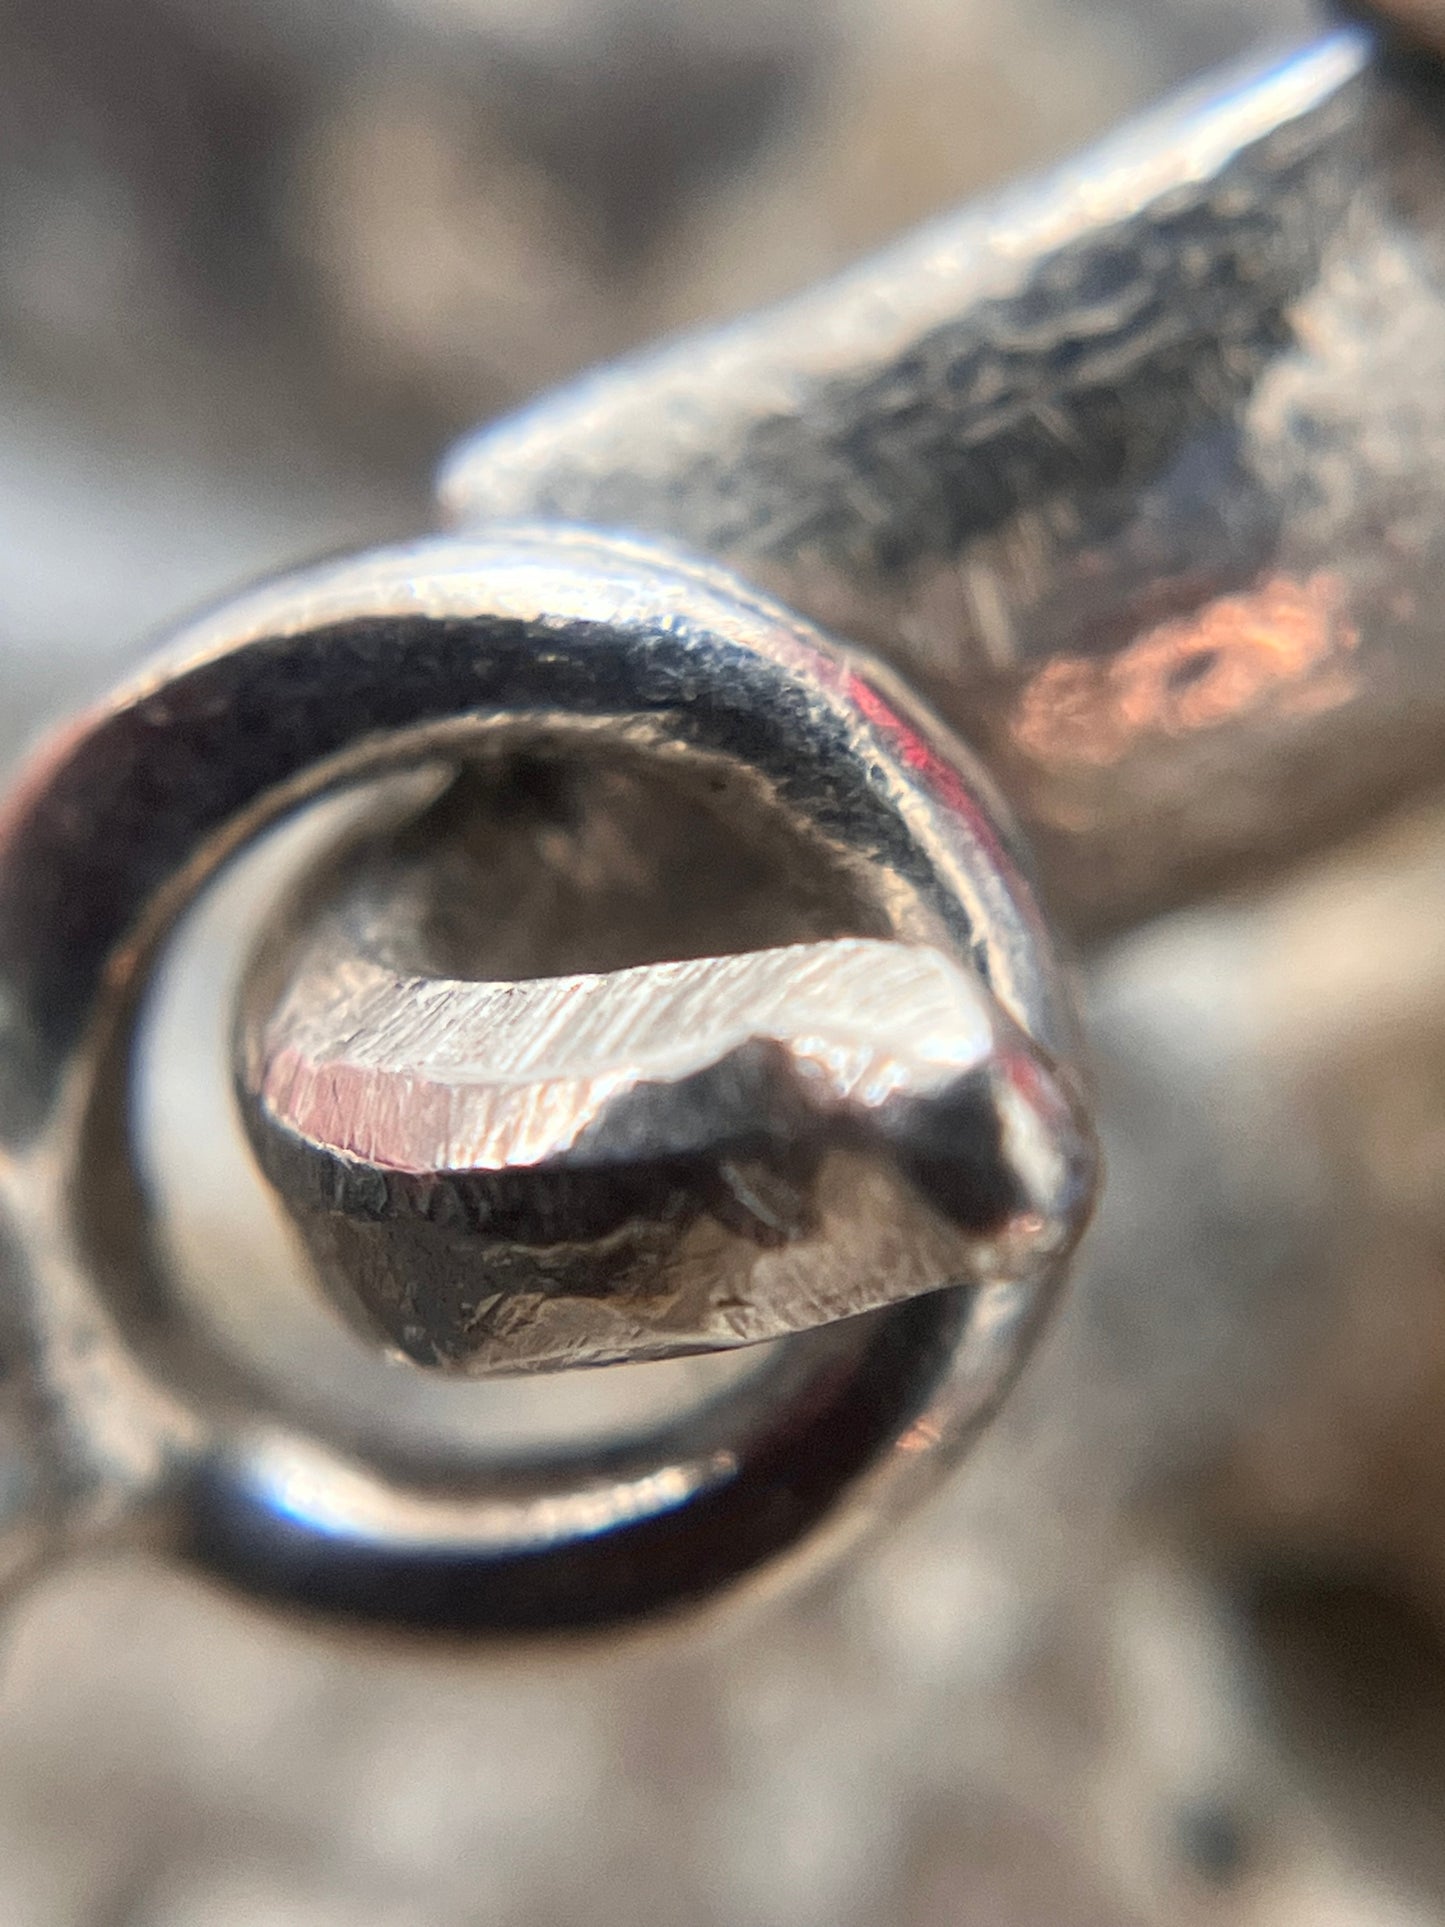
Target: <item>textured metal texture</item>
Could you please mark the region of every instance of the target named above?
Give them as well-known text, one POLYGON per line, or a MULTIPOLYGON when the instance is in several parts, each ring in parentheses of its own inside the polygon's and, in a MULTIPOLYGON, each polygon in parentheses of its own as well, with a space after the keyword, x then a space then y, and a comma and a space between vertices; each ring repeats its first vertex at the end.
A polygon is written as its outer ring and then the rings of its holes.
MULTIPOLYGON (((1445 1248, 1445 817, 1426 805, 1254 889, 1178 913, 1088 958, 1080 974, 1109 1185, 1049 1337, 963 1472, 886 1544, 788 1602, 590 1653, 399 1654, 385 1642, 320 1638, 219 1595, 165 1559, 109 1558, 58 1574, 8 1617, 0 1726, 0 1916, 11 1927, 477 1927, 477 1921, 639 1927, 1146 1927, 1440 1927, 1445 1706, 1445 1351, 1440 1254, 1445 1248)), ((758 177, 730 181, 689 243, 719 264, 687 311, 735 309, 979 174, 994 179, 1221 46, 1285 23, 1276 0, 864 1, 849 18, 879 17, 856 97, 824 104, 826 146, 806 165, 807 114, 758 177), (932 58, 907 36, 928 15, 932 58)), ((306 1385, 340 1438, 408 1428, 418 1462, 456 1460, 463 1437, 515 1458, 517 1417, 583 1430, 602 1404, 634 1435, 758 1353, 480 1384, 397 1368, 357 1342, 297 1279, 227 1101, 228 974, 270 909, 260 850, 228 871, 167 957, 142 1037, 136 1137, 187 1310, 260 1379, 306 1385)), ((0 748, 68 701, 169 610, 294 552, 373 540, 371 523, 326 527, 326 493, 277 449, 248 477, 226 412, 205 389, 216 467, 258 514, 246 547, 193 469, 155 493, 152 450, 78 447, 69 385, 48 420, 8 406, 1 443, 36 451, 4 480, 0 748), (57 501, 47 460, 72 479, 57 501)), ((507 784, 478 819, 499 832, 484 854, 514 916, 489 924, 488 975, 514 978, 535 964, 534 904, 559 970, 624 969, 672 947, 674 913, 706 949, 827 940, 801 902, 782 931, 747 897, 713 898, 714 841, 666 870, 660 946, 634 942, 662 868, 641 870, 616 952, 597 918, 566 956, 571 897, 535 905, 559 820, 506 856, 519 787, 507 784)), ((455 272, 414 174, 358 149, 409 229, 410 256, 455 272)), ((37 1517, 25 1390, 12 1374, 2 1417, 6 1518, 37 1517)), ((1392 216, 1414 287, 1427 264, 1403 218, 1412 170, 1430 199, 1431 111, 1419 101, 1417 154, 1387 153, 1402 193, 1392 216)), ((50 31, 118 91, 150 44, 117 14, 130 64, 105 58, 52 6, 50 31)), ((656 862, 704 820, 639 793, 634 826, 656 862)), ((528 271, 472 201, 457 216, 508 292, 528 271)), ((342 235, 390 276, 399 259, 364 195, 342 235)), ((639 327, 676 319, 644 265, 627 276, 639 327)), ((92 326, 114 336, 117 308, 92 272, 80 280, 92 326)), ((550 280, 546 290, 602 332, 606 306, 550 280)), ((428 152, 426 95, 388 153, 428 152)), ((537 361, 577 351, 524 310, 537 361)), ((482 299, 462 304, 483 359, 498 338, 482 299)), ((611 778, 596 819, 612 834, 632 809, 611 778)), ((152 340, 166 333, 154 276, 139 275, 152 340)), ((165 419, 179 441, 193 434, 171 381, 165 419)), ((1429 383, 1396 410, 1401 425, 1432 406, 1429 383)), ((222 33, 251 12, 192 7, 222 33)), ((1431 520, 1426 464, 1406 486, 1431 520)), ((125 210, 105 200, 107 260, 125 210)), ((576 17, 615 13, 619 0, 583 0, 576 17)), ((173 123, 176 89, 149 90, 173 123)))
MULTIPOLYGON (((1044 185, 931 232, 774 315, 609 373, 486 433, 448 465, 452 536, 321 570, 238 604, 36 759, 0 818, 0 1133, 7 1237, 14 1247, 15 1427, 33 1444, 15 1485, 9 1563, 18 1570, 45 1542, 145 1531, 254 1593, 374 1622, 465 1631, 603 1626, 704 1598, 806 1543, 846 1541, 953 1460, 998 1399, 1045 1307, 1086 1206, 1088 1154, 1048 935, 988 796, 989 783, 883 673, 712 566, 658 553, 645 532, 679 533, 850 640, 872 644, 924 685, 1017 805, 1048 900, 1076 934, 1116 925, 1295 853, 1438 778, 1441 171, 1430 84, 1350 30, 1152 119, 1044 185), (271 1395, 185 1309, 169 1286, 129 1139, 128 1062, 137 1000, 157 944, 204 879, 249 838, 324 791, 399 769, 505 753, 534 785, 539 768, 654 760, 690 782, 730 763, 740 821, 773 826, 745 856, 770 881, 745 941, 465 968, 367 921, 392 886, 379 868, 333 899, 325 869, 258 968, 241 1045, 241 1081, 272 1178, 299 1214, 334 1291, 404 1351, 491 1370, 793 1334, 724 1395, 606 1448, 504 1464, 462 1448, 433 1458, 380 1423, 361 1436, 271 1395), (619 1225, 578 1216, 578 1155, 648 1176, 681 1153, 699 1160, 716 1243, 691 1302, 669 1266, 699 1170, 661 1208, 662 1267, 604 1277, 619 1225), (904 1081, 880 1103, 832 1064, 770 1144, 770 1114, 819 1066, 810 973, 847 1048, 877 1052, 904 1081), (924 1046, 902 991, 884 1015, 867 945, 904 946, 947 995, 941 1038, 924 1046), (538 1012, 631 1029, 625 1061, 571 1025, 564 1063, 539 1058, 538 1012), (762 1229, 805 1247, 821 1223, 817 1268, 773 1291, 762 1229), (416 1254, 464 1196, 462 1236, 430 1279, 416 1254), (500 1171, 511 1280, 486 1290, 500 1171), (776 1179, 820 1152, 791 1222, 776 1179), (446 1007, 441 1043, 414 1020, 428 998, 446 1007)), ((663 864, 686 866, 686 838, 656 834, 663 864)))
POLYGON ((684 339, 572 386, 463 444, 443 469, 442 495, 456 523, 534 512, 673 534, 739 565, 797 608, 888 655, 984 756, 1026 827, 1054 910, 1075 930, 1095 934, 1300 853, 1435 778, 1445 742, 1438 619, 1445 464, 1445 158, 1434 74, 1352 28, 1196 90, 1046 178, 935 224, 833 283, 722 331, 684 339))
MULTIPOLYGON (((856 1533, 957 1452, 1005 1385, 1047 1303, 1088 1201, 1088 1160, 1068 1103, 1027 1086, 1034 1046, 1053 1054, 1071 1034, 1039 918, 983 807, 904 695, 721 573, 631 544, 558 530, 416 544, 284 582, 202 625, 144 680, 78 723, 32 766, 0 821, 0 1114, 6 1223, 15 1241, 19 1315, 39 1405, 37 1452, 59 1489, 38 1510, 52 1536, 147 1523, 183 1553, 276 1600, 397 1625, 476 1631, 605 1625, 707 1597, 811 1538, 856 1533), (965 1211, 991 1211, 997 1259, 895 1276, 886 1310, 798 1336, 740 1386, 617 1445, 508 1466, 464 1446, 429 1464, 383 1423, 364 1444, 297 1407, 267 1401, 175 1298, 130 1151, 127 1087, 134 1005, 158 941, 211 869, 268 821, 340 782, 476 750, 497 729, 533 736, 580 731, 679 766, 731 753, 746 775, 831 838, 832 861, 895 941, 936 945, 956 997, 942 1038, 1022 1099, 997 1114, 1022 1145, 1011 1166, 1058 1188, 1058 1219, 1008 1231, 1015 1204, 974 1191, 965 1211), (968 1026, 985 1008, 1012 1061, 980 1054, 968 1026), (1021 1143, 1050 1101, 1062 1144, 1021 1143), (981 971, 997 1011, 960 974, 981 971)), ((946 1147, 932 1170, 919 1124, 910 1124, 895 1163, 940 1186, 939 1237, 967 1155, 946 1147)), ((987 1165, 992 1112, 975 1085, 967 1142, 987 1165)), ((909 1228, 883 1214, 872 1230, 898 1266, 909 1228)), ((22 1506, 15 1542, 35 1520, 22 1506)))
POLYGON ((300 1223, 335 1297, 415 1362, 478 1373, 618 1361, 768 1340, 953 1285, 1036 1287, 1075 1243, 1091 1191, 1091 1154, 1069 1075, 1049 1060, 1067 1036, 1035 914, 963 752, 869 670, 733 588, 634 547, 524 535, 498 539, 479 567, 503 582, 527 569, 560 612, 568 606, 568 568, 629 572, 629 612, 612 645, 557 612, 545 650, 518 657, 495 715, 473 714, 473 756, 499 737, 506 746, 418 818, 302 878, 254 974, 238 1048, 238 1083, 260 1161, 300 1223), (666 928, 677 864, 701 868, 714 903, 699 916, 695 889, 666 928), (589 945, 662 959, 578 975, 589 945), (489 980, 501 944, 521 979, 489 980), (683 823, 675 849, 653 827, 661 814, 683 823), (762 947, 744 949, 747 899, 762 947), (525 958, 515 950, 526 928, 543 933, 525 958), (628 906, 653 899, 642 928, 628 906))
POLYGON ((418 1363, 487 1372, 540 1365, 601 1364, 767 1340, 950 1285, 1026 1279, 1050 1268, 1071 1245, 1088 1183, 1079 1133, 1053 1076, 968 970, 927 949, 850 939, 587 976, 486 984, 403 976, 357 959, 334 935, 309 952, 256 1043, 253 1132, 265 1167, 308 1229, 324 1275, 357 1299, 386 1340, 418 1363))

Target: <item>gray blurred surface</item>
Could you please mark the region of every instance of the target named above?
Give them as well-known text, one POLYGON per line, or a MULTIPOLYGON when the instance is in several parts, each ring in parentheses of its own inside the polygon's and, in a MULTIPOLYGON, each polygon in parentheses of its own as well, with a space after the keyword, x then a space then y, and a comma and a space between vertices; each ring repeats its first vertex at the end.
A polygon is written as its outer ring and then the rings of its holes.
POLYGON ((154 0, 138 11, 101 0, 12 0, 0 20, 0 641, 7 672, 1 748, 136 654, 146 633, 258 572, 426 523, 428 470, 449 437, 581 365, 684 323, 748 306, 803 285, 932 211, 1069 149, 1210 60, 1300 28, 1308 12, 1297 0, 1271 0, 1268 19, 1242 4, 1033 1, 1007 10, 980 0, 808 0, 807 6, 662 0, 349 0, 345 6, 154 0))
MULTIPOLYGON (((1297 1927, 1405 1927, 1445 1918, 1445 1881, 1434 1839, 1445 1761, 1445 1596, 1441 1150, 1445 1143, 1444 824, 1427 816, 1390 827, 1270 896, 1159 924, 1093 967, 1088 985, 1112 1188, 1066 1316, 971 1473, 861 1566, 809 1598, 608 1653, 428 1658, 323 1643, 142 1565, 97 1567, 56 1583, 13 1623, 0 1722, 0 1917, 11 1927, 434 1927, 571 1922, 1066 1927, 1218 1921, 1297 1927)), ((937 205, 1070 146, 1176 78, 1301 18, 1283 7, 922 0, 740 9, 617 5, 312 7, 153 5, 122 61, 112 11, 32 4, 0 20, 6 63, 65 134, 28 141, 15 114, 0 159, 0 330, 0 754, 137 656, 144 633, 254 572, 421 523, 427 456, 449 433, 601 352, 798 285, 937 205), (609 148, 620 107, 686 69, 681 122, 609 148), (709 160, 667 198, 628 192, 702 117, 709 160), (529 110, 538 91, 578 103, 570 144, 529 110), (259 159, 214 103, 221 73, 240 126, 269 128, 259 159)), ((193 1260, 250 1246, 249 1206, 219 1153, 185 1240, 193 1260)), ((200 969, 160 1127, 199 1137, 214 1094, 184 1048, 205 1022, 200 969)))

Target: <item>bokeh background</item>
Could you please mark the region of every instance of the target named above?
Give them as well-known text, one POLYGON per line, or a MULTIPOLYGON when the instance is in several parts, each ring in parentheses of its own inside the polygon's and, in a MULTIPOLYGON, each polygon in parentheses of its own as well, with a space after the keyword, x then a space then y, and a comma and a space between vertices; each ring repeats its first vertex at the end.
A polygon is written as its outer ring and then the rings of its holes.
MULTIPOLYGON (((141 1562, 101 1562, 55 1580, 12 1620, 0 1697, 0 1921, 7 1927, 765 1927, 1422 1927, 1445 1912, 1445 963, 1445 827, 1425 811, 1271 890, 1158 923, 1081 973, 1098 1064, 1112 1190, 1067 1311, 998 1430, 951 1488, 866 1559, 809 1596, 608 1653, 436 1659, 326 1644, 141 1562)), ((1208 64, 1310 29, 1297 0, 3 0, 0 4, 0 759, 139 655, 151 631, 254 574, 426 525, 429 470, 450 436, 603 355, 799 287, 923 216, 1071 147, 1208 64)), ((225 1159, 201 1219, 227 1238, 225 1159)))

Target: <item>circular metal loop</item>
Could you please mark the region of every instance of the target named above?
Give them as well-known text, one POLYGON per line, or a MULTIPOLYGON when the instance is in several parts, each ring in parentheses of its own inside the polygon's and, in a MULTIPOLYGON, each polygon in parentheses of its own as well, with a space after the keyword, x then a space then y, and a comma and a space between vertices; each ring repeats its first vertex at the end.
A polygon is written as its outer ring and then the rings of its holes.
POLYGON ((128 1140, 127 1081, 137 1004, 156 946, 226 855, 310 796, 414 761, 469 754, 486 731, 590 728, 661 754, 727 754, 788 800, 869 878, 892 940, 932 947, 979 976, 1041 1065, 1066 1063, 1071 1029, 1037 912, 964 756, 880 674, 718 571, 641 543, 549 527, 419 543, 292 577, 200 625, 146 679, 78 723, 34 762, 0 817, 0 1172, 29 1352, 74 1530, 143 1516, 160 1540, 262 1597, 386 1625, 501 1632, 610 1625, 696 1601, 795 1549, 862 1528, 953 1454, 994 1403, 1045 1307, 1089 1204, 1089 1146, 1067 1069, 1055 1068, 1072 1132, 1061 1231, 1035 1268, 936 1291, 791 1339, 739 1389, 625 1447, 518 1468, 468 1462, 428 1468, 375 1444, 325 1436, 263 1395, 176 1312, 128 1140))

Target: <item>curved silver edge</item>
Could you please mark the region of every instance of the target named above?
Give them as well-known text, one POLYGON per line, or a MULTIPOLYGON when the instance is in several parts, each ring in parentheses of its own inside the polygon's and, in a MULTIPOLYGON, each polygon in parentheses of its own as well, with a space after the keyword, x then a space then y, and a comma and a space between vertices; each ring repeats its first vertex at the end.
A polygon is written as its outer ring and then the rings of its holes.
POLYGON ((1006 1385, 1059 1284, 1058 1268, 1028 1281, 948 1289, 794 1338, 737 1390, 616 1449, 524 1467, 420 1464, 402 1445, 322 1437, 185 1320, 170 1294, 131 1145, 127 1087, 136 1008, 159 944, 208 875, 269 822, 330 788, 432 756, 494 714, 660 717, 682 735, 754 727, 750 763, 799 794, 820 785, 846 840, 894 891, 899 934, 948 933, 969 955, 976 940, 994 992, 1038 1037, 1065 1042, 1073 1032, 1032 900, 950 757, 929 752, 906 695, 710 565, 582 532, 517 529, 470 541, 436 539, 325 566, 266 588, 186 632, 172 654, 43 747, 0 808, 0 1263, 22 1458, 0 1554, 18 1573, 38 1555, 139 1535, 275 1605, 400 1630, 514 1634, 599 1629, 692 1606, 861 1532, 961 1451, 1006 1385))

